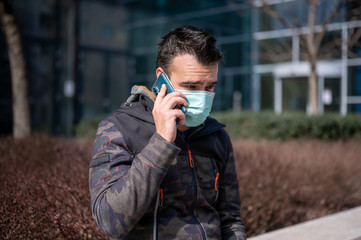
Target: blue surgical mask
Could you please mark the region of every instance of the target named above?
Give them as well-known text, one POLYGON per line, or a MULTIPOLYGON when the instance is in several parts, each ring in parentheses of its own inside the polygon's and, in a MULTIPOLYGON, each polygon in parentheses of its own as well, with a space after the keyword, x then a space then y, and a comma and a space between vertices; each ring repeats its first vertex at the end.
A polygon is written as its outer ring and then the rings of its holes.
POLYGON ((176 90, 182 93, 186 96, 186 100, 189 106, 186 113, 185 114, 186 119, 185 120, 185 126, 192 127, 198 126, 204 122, 208 116, 211 110, 215 94, 214 92, 202 91, 196 91, 180 90, 176 90))

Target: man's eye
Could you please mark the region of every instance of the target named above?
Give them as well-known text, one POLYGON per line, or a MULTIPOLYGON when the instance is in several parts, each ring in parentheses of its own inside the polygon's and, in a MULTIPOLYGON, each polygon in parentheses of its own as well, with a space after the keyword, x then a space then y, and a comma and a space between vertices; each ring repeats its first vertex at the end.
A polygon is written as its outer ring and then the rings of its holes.
POLYGON ((191 89, 195 89, 195 85, 186 85, 186 88, 191 89))
POLYGON ((213 90, 215 87, 215 85, 210 85, 206 87, 206 90, 209 91, 213 90))

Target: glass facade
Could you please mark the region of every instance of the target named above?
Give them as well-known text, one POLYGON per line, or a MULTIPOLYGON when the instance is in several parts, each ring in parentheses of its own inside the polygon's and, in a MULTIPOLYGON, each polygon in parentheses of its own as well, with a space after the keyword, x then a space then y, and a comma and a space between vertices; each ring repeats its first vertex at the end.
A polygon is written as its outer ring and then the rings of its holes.
MULTIPOLYGON (((248 1, 238 0, 229 1, 207 0, 192 1, 140 0, 62 0, 14 0, 14 7, 23 42, 26 59, 33 129, 58 134, 71 135, 73 126, 83 120, 114 112, 127 97, 133 84, 151 86, 155 79, 156 46, 161 36, 178 26, 187 25, 194 25, 209 31, 217 40, 218 47, 225 53, 225 59, 219 71, 219 85, 216 89, 214 111, 237 109, 258 111, 275 109, 277 94, 277 78, 284 83, 281 87, 283 94, 280 104, 282 110, 303 111, 307 110, 307 85, 306 76, 277 75, 276 70, 281 68, 283 63, 303 62, 307 60, 305 46, 279 21, 265 13, 262 7, 252 7, 248 1)), ((11 81, 5 36, 0 31, 0 101, 1 123, 0 134, 10 133, 12 117, 11 102, 11 81)), ((308 5, 304 1, 296 0, 282 1, 272 0, 272 7, 278 11, 298 28, 307 26, 308 5)), ((320 59, 327 61, 340 61, 342 57, 342 46, 339 40, 342 36, 342 28, 327 32, 321 46, 320 59)), ((357 59, 348 66, 348 95, 361 96, 360 85, 360 46, 356 44, 347 58, 357 59)), ((324 111, 339 111, 341 102, 340 83, 341 76, 332 76, 324 75, 322 89, 332 92, 334 102, 323 106, 324 111)), ((321 1, 322 6, 317 8, 316 24, 320 24, 330 13, 338 0, 321 1)), ((361 19, 348 18, 346 9, 357 9, 360 4, 355 3, 339 9, 339 15, 330 23, 339 24, 348 21, 358 21, 361 19)), ((348 111, 361 111, 360 104, 348 105, 348 111)))

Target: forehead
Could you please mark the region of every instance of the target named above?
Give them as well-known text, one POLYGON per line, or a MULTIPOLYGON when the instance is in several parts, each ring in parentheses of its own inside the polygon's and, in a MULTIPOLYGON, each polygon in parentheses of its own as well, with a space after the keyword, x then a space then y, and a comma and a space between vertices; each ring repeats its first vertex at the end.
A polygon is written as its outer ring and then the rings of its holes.
POLYGON ((194 56, 187 54, 183 54, 185 55, 180 55, 175 57, 171 62, 169 69, 170 70, 170 74, 185 75, 205 75, 214 77, 214 75, 217 75, 218 71, 218 65, 217 63, 210 65, 204 65, 198 62, 197 60, 194 56))

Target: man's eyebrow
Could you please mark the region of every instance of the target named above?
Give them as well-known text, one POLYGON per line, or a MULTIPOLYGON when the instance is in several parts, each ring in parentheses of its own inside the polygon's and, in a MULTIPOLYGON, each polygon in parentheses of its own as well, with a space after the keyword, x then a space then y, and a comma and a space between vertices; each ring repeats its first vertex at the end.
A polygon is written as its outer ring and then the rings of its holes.
MULTIPOLYGON (((180 84, 187 84, 196 85, 200 85, 204 83, 201 81, 195 81, 197 82, 191 81, 185 81, 180 84)), ((211 82, 207 85, 215 85, 219 82, 217 81, 212 81, 214 82, 211 82)))

